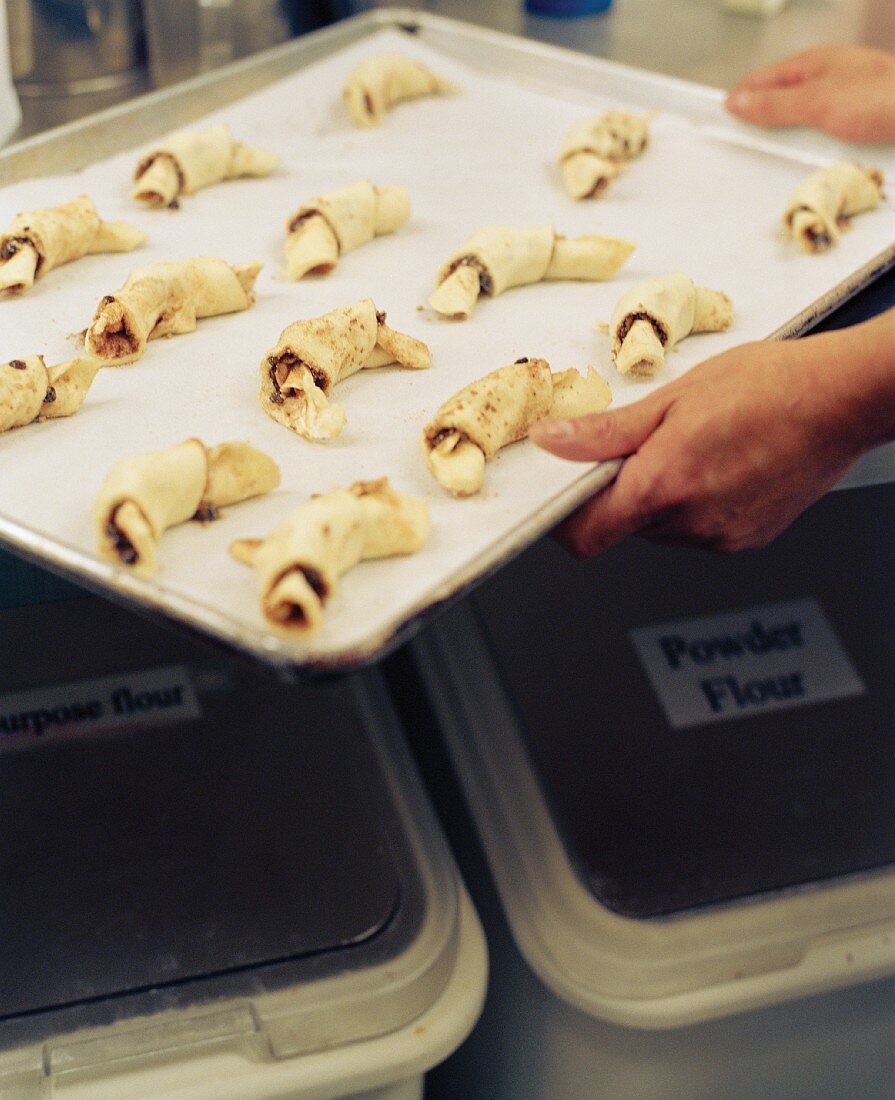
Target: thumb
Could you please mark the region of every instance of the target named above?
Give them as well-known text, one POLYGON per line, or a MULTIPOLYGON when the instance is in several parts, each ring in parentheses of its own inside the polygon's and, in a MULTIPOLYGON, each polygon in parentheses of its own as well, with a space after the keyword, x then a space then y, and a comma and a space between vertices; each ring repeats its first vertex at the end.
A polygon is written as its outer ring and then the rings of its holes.
POLYGON ((754 88, 740 87, 732 91, 726 101, 726 106, 731 113, 752 124, 767 127, 781 127, 813 124, 817 117, 822 93, 815 82, 809 81, 802 84, 772 88, 754 88))
POLYGON ((661 423, 669 403, 667 399, 658 400, 658 394, 619 409, 570 419, 543 419, 531 427, 530 437, 537 445, 559 457, 576 461, 601 461, 633 454, 661 423))

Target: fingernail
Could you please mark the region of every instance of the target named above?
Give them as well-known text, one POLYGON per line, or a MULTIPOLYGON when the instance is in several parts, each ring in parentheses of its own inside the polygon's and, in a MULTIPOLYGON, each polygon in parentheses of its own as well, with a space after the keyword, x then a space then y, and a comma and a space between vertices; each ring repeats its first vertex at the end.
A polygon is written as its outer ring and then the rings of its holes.
POLYGON ((547 441, 561 442, 571 439, 574 434, 574 426, 569 420, 557 419, 544 419, 536 423, 531 431, 541 439, 547 441))
POLYGON ((732 92, 729 96, 727 102, 729 109, 736 111, 744 111, 748 109, 752 101, 752 93, 746 89, 739 89, 732 92))

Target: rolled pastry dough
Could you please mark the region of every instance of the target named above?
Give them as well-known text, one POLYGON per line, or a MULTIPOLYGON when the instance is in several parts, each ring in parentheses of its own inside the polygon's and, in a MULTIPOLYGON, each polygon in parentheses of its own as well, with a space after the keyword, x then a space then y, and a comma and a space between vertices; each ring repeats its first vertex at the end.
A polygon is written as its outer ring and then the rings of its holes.
POLYGON ((436 289, 429 298, 429 304, 440 314, 455 319, 467 319, 480 293, 495 296, 512 287, 552 279, 599 281, 611 278, 629 258, 635 247, 631 242, 592 234, 570 239, 556 234, 550 225, 529 228, 491 227, 478 231, 442 265, 437 277, 436 289))
POLYGON ((93 520, 99 552, 103 558, 142 576, 153 576, 157 570, 157 545, 165 529, 194 518, 203 521, 214 519, 221 507, 272 491, 280 482, 279 468, 273 460, 247 443, 231 441, 208 449, 199 439, 189 439, 162 451, 139 454, 120 460, 110 471, 94 505, 93 520))
POLYGON ((548 415, 565 418, 601 411, 609 405, 612 396, 606 382, 591 369, 585 377, 573 369, 553 374, 545 359, 523 359, 496 370, 465 387, 443 404, 424 430, 422 440, 423 454, 432 473, 441 484, 456 496, 469 496, 479 491, 483 484, 485 464, 499 449, 526 437, 534 422, 548 415))
POLYGON ((399 493, 384 479, 357 482, 348 489, 337 488, 313 498, 280 523, 267 538, 238 540, 231 545, 231 554, 238 560, 256 567, 262 611, 271 629, 286 637, 304 637, 319 629, 325 603, 335 591, 340 576, 363 560, 415 553, 429 535, 429 511, 426 501, 399 493))
POLYGON ((814 253, 825 251, 834 246, 853 215, 875 208, 882 199, 883 174, 880 170, 864 168, 852 162, 840 162, 813 173, 797 189, 791 198, 784 214, 784 228, 804 251, 814 253))
POLYGON ((372 300, 364 299, 351 306, 341 308, 319 317, 293 323, 283 330, 276 346, 266 354, 260 365, 260 399, 262 407, 273 419, 310 440, 327 440, 337 437, 345 424, 345 414, 341 405, 329 403, 328 396, 333 386, 362 369, 395 364, 408 369, 425 369, 432 363, 428 347, 422 342, 393 330, 385 324, 386 314, 378 312, 372 300))
POLYGON ((448 94, 458 91, 456 84, 435 75, 421 64, 401 55, 377 55, 362 62, 353 70, 345 86, 343 93, 348 110, 355 124, 362 127, 372 127, 380 124, 386 111, 399 102, 429 95, 448 94))
POLYGON ((52 367, 47 367, 42 356, 31 356, 24 359, 14 359, 0 365, 0 432, 45 419, 66 417, 72 415, 79 409, 94 378, 102 363, 92 358, 78 357, 52 367))
POLYGON ((230 266, 222 258, 198 257, 193 259, 163 262, 135 269, 120 290, 103 298, 98 305, 93 321, 84 336, 87 352, 108 364, 117 365, 133 362, 145 352, 148 340, 163 336, 192 332, 196 329, 197 319, 246 310, 254 301, 254 284, 262 265, 258 263, 230 266))
POLYGON ((91 199, 84 195, 59 206, 19 213, 0 239, 0 291, 21 292, 31 287, 36 279, 52 269, 91 254, 131 251, 147 240, 146 234, 125 222, 105 222, 101 220, 91 199))
POLYGON ((227 126, 221 123, 203 130, 182 130, 171 133, 155 148, 143 157, 136 169, 131 197, 147 206, 178 206, 181 195, 190 195, 202 188, 222 181, 244 176, 266 177, 278 166, 280 158, 274 154, 234 141, 227 126))
POLYGON ((410 215, 409 195, 406 188, 399 186, 377 187, 365 180, 311 199, 296 211, 287 223, 286 259, 288 276, 296 281, 308 273, 317 274, 327 273, 335 267, 338 257, 382 235, 390 234, 407 221, 410 215))
POLYGON ((661 366, 667 351, 691 333, 727 330, 733 320, 732 303, 727 295, 719 291, 698 287, 685 274, 675 273, 664 277, 650 280, 633 287, 617 303, 610 322, 613 361, 620 373, 651 377, 661 366))
POLYGON ((597 197, 622 170, 627 162, 640 154, 648 143, 648 124, 651 116, 640 116, 624 111, 610 111, 603 115, 582 120, 567 133, 563 141, 560 154, 560 169, 568 194, 575 199, 597 197))

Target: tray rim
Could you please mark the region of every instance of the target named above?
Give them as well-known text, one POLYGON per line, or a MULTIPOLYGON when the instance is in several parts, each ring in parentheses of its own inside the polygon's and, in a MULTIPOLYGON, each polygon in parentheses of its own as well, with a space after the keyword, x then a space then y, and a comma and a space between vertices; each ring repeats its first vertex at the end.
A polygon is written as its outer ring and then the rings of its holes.
MULTIPOLYGON (((597 463, 469 562, 436 585, 411 607, 391 616, 383 626, 355 644, 316 654, 305 652, 301 644, 277 637, 261 625, 252 627, 199 600, 162 588, 156 581, 133 576, 74 547, 0 513, 0 543, 38 566, 50 569, 85 588, 141 614, 173 624, 272 667, 282 677, 344 672, 377 662, 408 640, 437 612, 458 601, 616 477, 623 460, 597 463)), ((640 82, 683 91, 717 105, 724 96, 719 89, 424 11, 388 6, 364 12, 213 71, 143 95, 28 138, 0 151, 0 170, 13 168, 9 183, 59 171, 50 164, 54 156, 71 154, 73 139, 81 143, 76 168, 103 158, 107 151, 93 148, 89 139, 126 119, 160 120, 156 127, 129 131, 128 147, 136 147, 170 129, 241 99, 314 62, 385 29, 450 33, 460 39, 597 72, 636 75, 640 82), (177 105, 185 106, 174 121, 167 109, 177 105)), ((895 242, 766 337, 770 339, 794 338, 805 332, 895 265, 895 242)), ((779 152, 796 160, 805 157, 780 143, 779 152)), ((123 151, 119 140, 114 151, 123 151)))

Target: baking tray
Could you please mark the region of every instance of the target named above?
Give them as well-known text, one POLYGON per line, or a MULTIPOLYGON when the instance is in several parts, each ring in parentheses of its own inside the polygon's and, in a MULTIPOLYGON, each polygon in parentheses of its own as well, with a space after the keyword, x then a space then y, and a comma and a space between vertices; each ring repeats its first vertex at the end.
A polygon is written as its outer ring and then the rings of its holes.
MULTIPOLYGON (((760 137, 724 116, 721 92, 418 12, 391 9, 367 13, 221 70, 28 140, 0 155, 0 222, 25 204, 15 182, 29 180, 27 206, 57 201, 87 188, 106 217, 127 217, 154 235, 150 248, 132 256, 95 257, 52 273, 19 301, 0 303, 0 359, 42 351, 52 363, 66 356, 60 337, 86 323, 100 295, 119 286, 135 263, 195 252, 184 243, 204 226, 210 241, 202 251, 235 261, 265 259, 258 304, 246 313, 201 323, 197 334, 155 343, 137 366, 101 373, 78 417, 0 435, 0 539, 21 554, 143 612, 161 615, 261 659, 286 674, 343 669, 373 660, 413 633, 437 607, 467 591, 613 478, 617 463, 580 468, 520 445, 489 463, 484 494, 471 501, 451 501, 426 472, 417 454, 418 431, 441 401, 471 378, 524 354, 546 356, 556 369, 593 364, 612 382, 617 404, 625 404, 712 354, 747 339, 800 334, 895 263, 895 224, 891 208, 859 220, 837 250, 822 259, 796 256, 774 237, 773 226, 792 186, 813 166, 844 155, 840 146, 815 136, 760 137), (402 490, 426 496, 433 508, 433 538, 412 558, 364 564, 345 577, 320 634, 306 644, 282 640, 266 631, 257 604, 254 575, 225 555, 229 539, 266 532, 311 492, 386 472, 402 490), (251 439, 282 463, 285 487, 272 496, 235 507, 207 531, 190 524, 165 535, 156 579, 137 579, 93 556, 89 506, 114 456, 174 443, 187 436, 251 439), (389 312, 392 324, 430 342, 436 366, 418 375, 366 372, 339 388, 350 422, 338 445, 323 447, 297 439, 263 415, 254 396, 257 363, 285 324, 368 295, 389 312), (480 224, 546 222, 569 235, 590 231, 632 237, 641 246, 614 284, 545 284, 481 302, 469 323, 451 326, 418 312, 441 260, 480 224), (613 378, 607 343, 595 330, 624 289, 647 276, 677 267, 732 294, 738 312, 733 330, 688 340, 655 383, 613 378), (134 211, 125 193, 134 150, 173 128, 211 115, 227 119, 237 135, 286 153, 291 175, 228 184, 188 199, 179 215, 134 211), (277 276, 283 219, 303 198, 360 177, 410 185, 415 217, 406 229, 346 258, 328 279, 289 284, 277 276), (559 184, 553 160, 563 131, 580 117, 615 104, 660 111, 653 148, 597 203, 571 203, 559 184), (394 112, 380 131, 354 131, 338 111, 340 82, 361 55, 393 47, 420 58, 465 87, 457 98, 422 101, 394 112), (225 365, 241 388, 239 407, 204 415, 198 358, 225 365), (186 399, 161 416, 143 415, 165 391, 186 399), (730 215, 712 236, 712 217, 728 190, 730 215), (756 227, 743 224, 744 195, 756 197, 756 227), (50 317, 35 348, 37 307, 50 317), (239 235, 243 219, 257 232, 252 246, 239 235), (96 164, 118 156, 99 184, 96 164), (652 198, 647 206, 635 200, 648 179, 652 198), (57 177, 84 168, 87 182, 57 177), (78 313, 67 307, 77 287, 78 313), (227 220, 238 204, 241 222, 227 220)), ((895 156, 866 156, 891 173, 895 156)))

